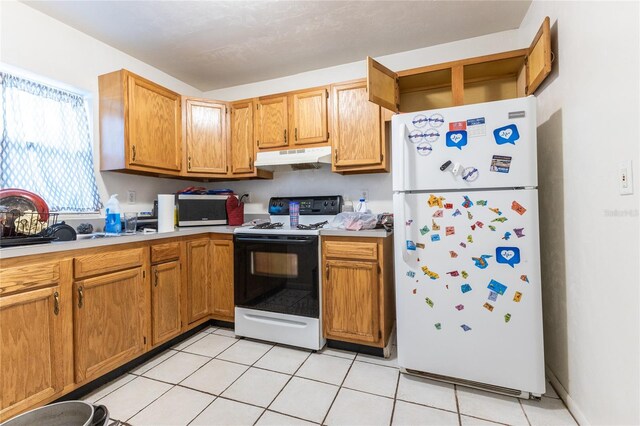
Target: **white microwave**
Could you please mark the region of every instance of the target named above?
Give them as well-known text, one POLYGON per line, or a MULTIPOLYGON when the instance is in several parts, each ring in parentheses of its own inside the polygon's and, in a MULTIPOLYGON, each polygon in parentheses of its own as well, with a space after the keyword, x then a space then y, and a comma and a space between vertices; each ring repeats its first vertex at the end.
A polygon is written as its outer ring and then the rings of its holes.
POLYGON ((178 210, 178 227, 191 226, 226 225, 228 222, 226 210, 226 201, 229 195, 187 194, 177 194, 176 199, 178 210))

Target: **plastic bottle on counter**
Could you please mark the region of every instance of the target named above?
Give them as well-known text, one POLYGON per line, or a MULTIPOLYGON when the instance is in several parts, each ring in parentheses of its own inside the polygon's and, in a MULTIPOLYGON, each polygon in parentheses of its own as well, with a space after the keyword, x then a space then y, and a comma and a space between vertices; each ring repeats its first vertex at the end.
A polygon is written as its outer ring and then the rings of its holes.
POLYGON ((105 227, 104 231, 107 233, 120 234, 122 229, 120 214, 120 205, 117 198, 117 194, 113 194, 110 198, 106 204, 106 210, 105 227))
POLYGON ((366 213, 369 211, 368 210, 365 198, 363 197, 359 199, 359 202, 355 210, 356 212, 361 213, 366 213))

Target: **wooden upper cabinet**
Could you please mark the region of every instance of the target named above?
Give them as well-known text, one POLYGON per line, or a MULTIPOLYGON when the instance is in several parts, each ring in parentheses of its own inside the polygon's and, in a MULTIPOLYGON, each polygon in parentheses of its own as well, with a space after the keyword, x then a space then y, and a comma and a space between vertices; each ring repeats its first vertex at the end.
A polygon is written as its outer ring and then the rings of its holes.
POLYGON ((400 111, 399 84, 398 75, 370 57, 367 57, 367 84, 368 100, 389 110, 396 112, 400 111))
POLYGON ((526 82, 525 95, 533 94, 535 91, 546 78, 550 74, 552 65, 551 48, 550 21, 549 17, 546 17, 528 49, 525 61, 526 69, 526 82))
POLYGON ((181 143, 181 102, 180 95, 128 71, 122 70, 99 76, 101 166, 101 170, 130 170, 165 174, 178 173, 181 169, 182 148, 181 143))
POLYGON ((385 139, 383 135, 382 111, 379 106, 368 101, 366 82, 363 80, 358 82, 345 84, 333 85, 332 90, 333 109, 332 124, 333 171, 341 172, 388 171, 388 159, 385 159, 386 153, 385 139))
POLYGON ((234 318, 234 248, 232 239, 216 237, 210 240, 211 278, 211 314, 215 319, 233 322, 234 318))
POLYGON ((152 266, 151 271, 152 276, 151 301, 152 335, 152 343, 154 346, 164 342, 181 333, 180 293, 181 285, 181 273, 179 261, 171 261, 152 266))
POLYGON ((63 320, 70 321, 70 316, 63 318, 60 303, 60 286, 55 286, 2 297, 0 299, 0 340, 2 372, 0 376, 0 422, 20 412, 50 398, 63 389, 64 384, 63 369, 63 320))
POLYGON ((227 118, 226 114, 227 108, 225 104, 207 100, 186 98, 183 103, 184 113, 184 125, 186 174, 196 173, 218 175, 225 175, 228 171, 228 157, 227 118))
POLYGON ((209 239, 199 239, 187 242, 187 322, 191 323, 204 318, 208 316, 210 312, 210 276, 209 267, 210 263, 209 256, 209 239))
POLYGON ((257 137, 257 148, 260 150, 265 149, 286 147, 289 141, 288 128, 288 103, 287 96, 281 96, 265 98, 260 98, 257 104, 255 126, 257 137))
POLYGON ((103 275, 74 282, 74 306, 73 310, 75 377, 77 383, 98 377, 108 372, 141 354, 145 348, 144 291, 142 266, 132 269, 103 275))
POLYGON ((250 174, 254 173, 255 148, 254 129, 254 110, 255 106, 253 101, 243 101, 231 104, 230 124, 231 130, 231 141, 230 145, 231 153, 231 173, 235 175, 250 174))
POLYGON ((371 58, 367 57, 367 85, 369 101, 391 111, 411 112, 508 99, 532 95, 552 70, 551 56, 550 24, 547 16, 529 48, 464 59, 395 72, 385 67, 371 58))
POLYGON ((292 94, 293 116, 293 145, 302 145, 322 143, 328 141, 327 112, 327 105, 328 91, 324 87, 323 89, 314 90, 297 93, 292 94))

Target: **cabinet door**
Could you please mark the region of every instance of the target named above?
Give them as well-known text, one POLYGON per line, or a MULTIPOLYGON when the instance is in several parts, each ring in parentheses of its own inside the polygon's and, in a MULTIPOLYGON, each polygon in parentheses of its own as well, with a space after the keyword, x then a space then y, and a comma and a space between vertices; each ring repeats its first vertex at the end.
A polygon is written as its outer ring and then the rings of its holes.
POLYGON ((364 82, 333 86, 333 133, 332 138, 334 171, 340 171, 357 170, 364 166, 368 167, 372 166, 383 165, 383 142, 381 128, 381 110, 379 106, 368 101, 367 90, 364 82))
POLYGON ((535 91, 551 72, 552 59, 551 58, 550 23, 549 17, 546 17, 541 26, 528 50, 525 60, 526 71, 526 86, 525 91, 526 95, 533 94, 535 91))
POLYGON ((379 286, 378 263, 340 260, 325 260, 325 278, 323 290, 324 329, 325 337, 357 343, 377 343, 381 338, 379 323, 379 286))
POLYGON ((152 301, 152 344, 157 345, 179 334, 181 330, 180 303, 180 287, 181 281, 180 264, 177 260, 165 263, 159 264, 152 267, 152 278, 153 282, 151 295, 152 301))
POLYGON ((258 149, 264 149, 280 147, 284 147, 288 145, 288 137, 287 133, 288 125, 288 117, 287 96, 264 99, 260 99, 258 103, 257 114, 256 127, 258 135, 257 140, 258 149))
POLYGON ((187 312, 188 324, 205 317, 210 314, 209 305, 210 296, 209 293, 209 268, 208 239, 202 239, 194 241, 187 242, 188 281, 187 282, 187 312))
POLYGON ((0 422, 21 411, 34 406, 62 390, 64 384, 62 350, 62 324, 60 320, 60 287, 56 286, 0 298, 0 340, 2 372, 0 376, 0 422))
POLYGON ((292 96, 293 104, 293 128, 294 145, 302 145, 320 143, 328 140, 327 125, 327 93, 326 89, 320 89, 301 93, 297 93, 292 96))
POLYGON ((142 267, 132 269, 74 282, 74 342, 75 374, 77 382, 97 377, 134 358, 144 351, 144 292, 142 267))
POLYGON ((190 99, 186 99, 185 104, 186 148, 187 172, 196 173, 226 174, 228 170, 227 155, 226 110, 226 105, 222 104, 190 99))
POLYGON ((210 240, 210 245, 211 267, 212 273, 211 277, 212 281, 211 289, 212 293, 211 304, 211 310, 214 317, 221 320, 234 321, 234 256, 233 241, 229 240, 214 240, 210 240))
POLYGON ((367 57, 367 82, 368 100, 382 107, 395 112, 399 112, 399 86, 398 75, 370 57, 367 57))
POLYGON ((233 174, 245 174, 254 172, 254 159, 255 151, 253 114, 254 108, 254 103, 250 101, 248 102, 236 103, 231 106, 231 170, 233 174))
POLYGON ((179 95, 152 83, 129 75, 128 80, 128 122, 129 164, 157 169, 179 171, 181 160, 181 108, 179 95))

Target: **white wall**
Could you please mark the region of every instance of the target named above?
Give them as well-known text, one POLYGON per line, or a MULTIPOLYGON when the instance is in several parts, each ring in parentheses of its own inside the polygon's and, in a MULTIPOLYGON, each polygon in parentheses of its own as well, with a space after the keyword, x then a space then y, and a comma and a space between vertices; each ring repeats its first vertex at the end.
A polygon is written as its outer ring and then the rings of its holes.
MULTIPOLYGON (((351 176, 342 176, 332 173, 327 168, 315 171, 277 172, 273 181, 230 182, 208 185, 215 188, 230 188, 238 192, 252 191, 251 203, 246 208, 246 212, 265 212, 269 196, 286 195, 339 194, 357 202, 361 190, 366 189, 369 193, 368 206, 375 212, 392 211, 391 193, 391 174, 374 174, 351 176)), ((460 41, 375 58, 384 65, 394 70, 401 70, 460 59, 522 48, 529 43, 519 43, 517 30, 512 30, 460 41)), ((231 101, 356 79, 366 77, 366 60, 307 72, 285 77, 207 92, 203 93, 208 98, 231 101)))
POLYGON ((0 1, 0 61, 9 65, 46 78, 78 89, 88 94, 92 113, 94 142, 94 160, 99 188, 102 201, 106 202, 110 194, 119 193, 123 211, 134 211, 149 210, 157 193, 171 192, 191 184, 184 181, 146 177, 99 171, 98 75, 124 68, 128 69, 181 94, 199 96, 202 92, 130 56, 29 7, 15 1, 0 1), (136 205, 128 205, 124 202, 128 188, 136 191, 137 201, 136 205))
POLYGON ((523 44, 532 39, 544 17, 550 15, 556 58, 553 74, 538 92, 538 122, 543 288, 546 364, 563 388, 568 405, 580 423, 599 425, 640 425, 639 264, 639 220, 638 216, 640 183, 639 133, 639 50, 639 3, 534 1, 521 25, 520 36, 523 44), (619 161, 633 158, 635 170, 634 194, 622 196, 618 193, 617 172, 619 161))

